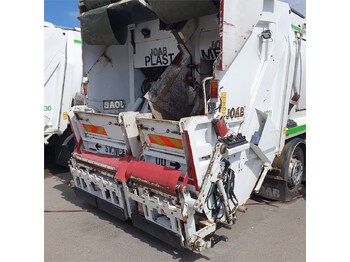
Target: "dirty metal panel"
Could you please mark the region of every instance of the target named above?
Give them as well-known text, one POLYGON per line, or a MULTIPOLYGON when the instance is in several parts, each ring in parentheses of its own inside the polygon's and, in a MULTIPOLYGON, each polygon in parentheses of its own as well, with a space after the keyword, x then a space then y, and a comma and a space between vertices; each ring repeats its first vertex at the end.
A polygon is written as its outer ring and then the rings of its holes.
POLYGON ((181 118, 190 116, 195 106, 196 99, 200 99, 198 95, 199 91, 194 89, 188 81, 191 71, 188 66, 191 62, 191 57, 182 45, 178 45, 181 49, 180 53, 175 58, 172 64, 168 67, 154 84, 145 96, 149 103, 152 113, 156 119, 180 120, 181 118))
POLYGON ((160 150, 163 152, 171 152, 182 155, 184 151, 184 146, 182 138, 182 135, 180 131, 179 122, 175 121, 160 120, 150 119, 137 118, 137 122, 142 140, 146 142, 147 146, 155 150, 160 150))
POLYGON ((143 2, 137 1, 127 0, 104 6, 84 12, 79 18, 81 22, 82 37, 84 42, 91 45, 124 45, 126 41, 128 30, 127 26, 130 24, 156 19, 156 15, 149 9, 148 5, 143 2))
POLYGON ((93 135, 105 138, 108 138, 112 140, 118 140, 123 141, 125 140, 122 127, 123 127, 123 123, 119 117, 115 115, 112 115, 96 113, 76 112, 77 118, 81 126, 81 132, 84 134, 93 135), (99 131, 101 134, 96 133, 99 131), (96 131, 95 133, 91 131, 96 131), (95 129, 92 128, 95 127, 95 129))
POLYGON ((125 132, 124 124, 118 116, 105 114, 96 113, 80 112, 76 112, 75 114, 77 117, 77 129, 75 132, 79 131, 79 135, 82 139, 82 149, 92 152, 102 154, 110 155, 119 157, 128 154, 130 151, 130 147, 128 141, 128 137, 125 132))
POLYGON ((121 0, 80 0, 80 5, 84 5, 87 10, 95 9, 113 3, 120 1, 121 0))
POLYGON ((222 1, 220 9, 220 32, 221 58, 219 64, 219 70, 226 70, 228 66, 230 66, 232 62, 243 46, 252 32, 260 18, 263 8, 264 1, 260 0, 232 0, 228 1, 222 1))
MULTIPOLYGON (((83 42, 90 45, 116 45, 120 44, 120 43, 115 36, 112 28, 110 23, 107 11, 107 6, 104 6, 97 9, 91 10, 84 13, 79 17, 81 24, 81 29, 83 42)), ((126 26, 120 30, 124 35, 127 34, 127 30, 126 26)), ((122 38, 121 33, 119 31, 120 38, 122 38)))
POLYGON ((148 2, 160 19, 164 22, 169 24, 196 18, 207 15, 213 14, 219 12, 218 5, 219 7, 219 0, 193 0, 189 1, 177 0, 165 0, 161 1, 157 0, 149 0, 148 2))

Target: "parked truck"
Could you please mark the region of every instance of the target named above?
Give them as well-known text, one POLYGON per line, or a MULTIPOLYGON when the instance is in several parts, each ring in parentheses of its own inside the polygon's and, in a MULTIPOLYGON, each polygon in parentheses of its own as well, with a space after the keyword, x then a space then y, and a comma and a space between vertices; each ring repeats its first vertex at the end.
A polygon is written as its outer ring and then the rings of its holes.
POLYGON ((177 248, 188 248, 197 252, 213 246, 223 237, 214 235, 219 223, 231 225, 236 221, 236 211, 243 210, 252 193, 278 200, 288 200, 298 195, 305 179, 306 151, 305 56, 306 34, 306 19, 290 8, 288 4, 275 0, 135 1, 95 1, 79 0, 83 46, 83 69, 88 95, 87 106, 75 106, 69 115, 77 146, 72 156, 70 165, 76 196, 122 220, 131 220, 133 225, 177 248))
POLYGON ((69 125, 68 114, 72 106, 84 103, 84 97, 82 91, 82 58, 81 35, 79 28, 67 28, 53 25, 52 23, 44 22, 44 141, 45 147, 54 147, 55 151, 55 159, 57 164, 63 165, 67 166, 75 142, 69 125))

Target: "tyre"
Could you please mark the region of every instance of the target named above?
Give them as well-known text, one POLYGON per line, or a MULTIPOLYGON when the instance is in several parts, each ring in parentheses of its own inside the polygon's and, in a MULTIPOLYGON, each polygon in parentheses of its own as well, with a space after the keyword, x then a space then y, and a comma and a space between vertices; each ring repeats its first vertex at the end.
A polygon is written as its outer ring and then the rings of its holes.
POLYGON ((75 147, 75 140, 70 128, 68 127, 60 137, 59 136, 58 142, 55 146, 55 161, 56 165, 67 167, 68 167, 68 162, 75 147))
POLYGON ((297 137, 288 141, 285 145, 280 156, 276 157, 272 165, 274 170, 269 171, 258 194, 260 196, 270 200, 287 201, 305 192, 304 183, 302 182, 306 181, 306 144, 304 139, 297 137))
POLYGON ((283 155, 283 160, 281 170, 281 174, 286 182, 286 199, 289 199, 299 195, 302 189, 302 182, 305 176, 305 140, 298 138, 294 138, 286 144, 282 153, 283 155))

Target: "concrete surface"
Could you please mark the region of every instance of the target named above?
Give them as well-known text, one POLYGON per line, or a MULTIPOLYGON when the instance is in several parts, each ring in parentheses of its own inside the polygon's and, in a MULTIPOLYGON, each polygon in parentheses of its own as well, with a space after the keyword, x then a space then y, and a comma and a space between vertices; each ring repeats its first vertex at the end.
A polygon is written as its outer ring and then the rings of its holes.
MULTIPOLYGON (((204 261, 208 260, 219 261, 241 261, 298 262, 306 260, 306 216, 305 212, 306 200, 301 198, 288 204, 262 205, 254 205, 258 203, 250 199, 247 213, 238 213, 236 224, 231 227, 221 227, 216 233, 220 235, 225 235, 229 238, 228 242, 221 241, 213 248, 206 250, 200 254, 194 253, 188 250, 181 252, 176 251, 162 242, 127 223, 118 220, 101 211, 83 212, 45 212, 45 244, 44 248, 45 256, 45 261, 170 261, 204 261)), ((44 189, 45 210, 76 210, 93 208, 77 198, 68 184, 71 178, 69 170, 52 166, 45 169, 44 189)))

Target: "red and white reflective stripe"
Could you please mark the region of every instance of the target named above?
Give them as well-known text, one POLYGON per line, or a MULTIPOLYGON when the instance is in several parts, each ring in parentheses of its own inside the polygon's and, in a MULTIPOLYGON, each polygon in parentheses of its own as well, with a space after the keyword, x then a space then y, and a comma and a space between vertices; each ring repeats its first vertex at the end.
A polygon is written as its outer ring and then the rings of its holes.
POLYGON ((165 136, 152 134, 148 134, 148 136, 150 143, 159 145, 163 146, 168 147, 179 149, 183 149, 183 144, 181 139, 174 138, 165 136))
POLYGON ((85 131, 90 133, 102 135, 107 136, 107 133, 104 127, 91 125, 86 124, 82 124, 83 127, 85 131))

